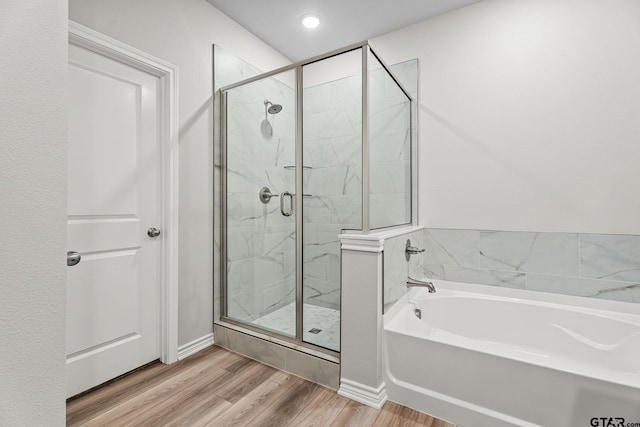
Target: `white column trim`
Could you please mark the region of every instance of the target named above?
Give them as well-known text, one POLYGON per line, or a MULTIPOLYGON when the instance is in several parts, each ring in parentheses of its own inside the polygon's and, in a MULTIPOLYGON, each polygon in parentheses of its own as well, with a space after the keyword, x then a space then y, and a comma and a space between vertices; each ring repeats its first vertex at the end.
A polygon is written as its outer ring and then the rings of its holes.
POLYGON ((89 28, 70 20, 68 33, 69 43, 100 54, 155 76, 159 79, 159 102, 161 106, 159 132, 162 143, 161 185, 162 237, 162 265, 160 277, 160 360, 164 363, 172 363, 178 360, 178 182, 178 106, 177 67, 169 63, 89 28))
POLYGON ((395 228, 368 234, 353 234, 345 233, 338 236, 341 242, 341 249, 344 250, 379 253, 383 251, 384 245, 384 240, 407 234, 423 229, 425 227, 419 226, 410 226, 408 227, 395 228))
POLYGON ((386 392, 386 386, 384 382, 377 388, 373 388, 347 379, 341 378, 340 387, 338 391, 338 394, 376 409, 381 409, 388 398, 386 392))

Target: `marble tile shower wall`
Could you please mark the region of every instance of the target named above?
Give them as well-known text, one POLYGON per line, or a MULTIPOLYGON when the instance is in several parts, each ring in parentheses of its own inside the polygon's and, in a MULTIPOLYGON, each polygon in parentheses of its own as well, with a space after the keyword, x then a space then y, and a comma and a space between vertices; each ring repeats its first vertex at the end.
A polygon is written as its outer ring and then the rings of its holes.
POLYGON ((455 281, 613 300, 625 302, 640 303, 640 235, 617 235, 546 232, 520 232, 442 229, 425 229, 423 239, 425 251, 422 258, 422 276, 455 281))
POLYGON ((290 169, 295 159, 295 120, 294 116, 295 94, 291 87, 274 77, 229 91, 228 96, 227 131, 227 234, 228 316, 249 322, 295 301, 295 216, 281 216, 278 196, 274 197, 269 204, 262 204, 258 197, 259 190, 266 185, 275 195, 287 191, 294 192, 294 175, 290 169), (261 131, 261 124, 265 117, 264 103, 267 99, 284 107, 279 114, 267 116, 274 134, 268 135, 261 131))
POLYGON ((361 80, 360 75, 304 88, 304 127, 303 162, 305 168, 303 174, 303 193, 304 247, 303 251, 304 299, 307 303, 336 309, 340 309, 340 247, 338 236, 343 229, 360 229, 362 213, 362 155, 361 151, 362 137, 361 80))

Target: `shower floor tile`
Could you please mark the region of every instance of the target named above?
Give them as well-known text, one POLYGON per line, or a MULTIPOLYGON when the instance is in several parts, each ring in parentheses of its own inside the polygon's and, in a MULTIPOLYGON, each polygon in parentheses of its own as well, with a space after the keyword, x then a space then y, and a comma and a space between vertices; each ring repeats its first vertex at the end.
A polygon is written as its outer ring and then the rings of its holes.
MULTIPOLYGON (((339 352, 340 334, 340 311, 338 310, 308 304, 304 304, 303 309, 303 341, 339 352)), ((252 322, 254 325, 277 331, 283 334, 288 335, 295 336, 295 302, 284 307, 274 311, 252 322)))

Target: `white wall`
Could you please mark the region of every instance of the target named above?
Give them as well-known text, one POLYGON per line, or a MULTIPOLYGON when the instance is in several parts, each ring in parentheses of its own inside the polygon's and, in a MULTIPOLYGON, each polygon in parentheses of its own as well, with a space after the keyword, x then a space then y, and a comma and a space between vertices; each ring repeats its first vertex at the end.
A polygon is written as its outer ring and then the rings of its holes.
POLYGON ((0 426, 26 426, 65 425, 65 314, 66 188, 66 77, 67 42, 67 0, 40 1, 36 0, 9 1, 1 0, 0 6, 0 151, 0 315, 0 426))
POLYGON ((228 18, 204 0, 70 0, 69 17, 73 20, 174 64, 179 67, 180 175, 179 345, 186 344, 211 332, 213 321, 213 236, 213 137, 211 88, 212 80, 212 44, 216 44, 263 70, 269 70, 291 63, 287 59, 228 18))
POLYGON ((388 64, 416 57, 420 59, 420 223, 432 228, 450 228, 640 234, 640 167, 640 76, 640 3, 636 0, 485 0, 473 5, 376 38, 371 44, 388 64))

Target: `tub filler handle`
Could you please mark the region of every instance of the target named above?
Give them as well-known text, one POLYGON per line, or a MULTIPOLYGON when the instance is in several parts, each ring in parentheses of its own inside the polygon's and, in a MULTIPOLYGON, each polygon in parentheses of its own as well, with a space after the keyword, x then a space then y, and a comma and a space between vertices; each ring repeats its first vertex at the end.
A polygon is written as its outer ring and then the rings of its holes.
POLYGON ((423 281, 414 279, 410 277, 408 277, 408 279, 406 283, 407 287, 407 288, 418 287, 425 287, 427 288, 429 293, 435 293, 436 291, 435 287, 431 281, 423 281))
POLYGON ((407 239, 405 247, 405 258, 408 263, 412 254, 413 255, 425 252, 425 248, 421 249, 415 246, 412 246, 411 241, 410 239, 407 239))

